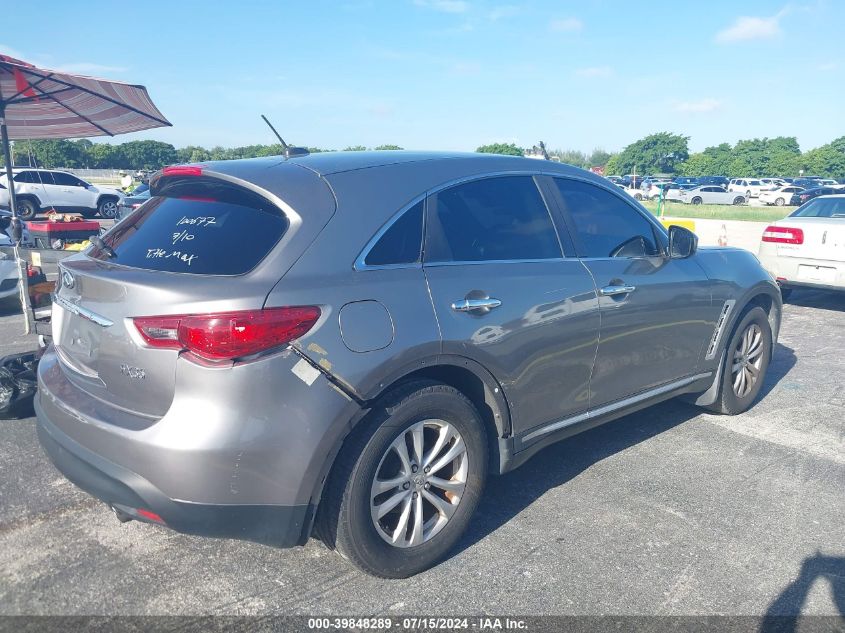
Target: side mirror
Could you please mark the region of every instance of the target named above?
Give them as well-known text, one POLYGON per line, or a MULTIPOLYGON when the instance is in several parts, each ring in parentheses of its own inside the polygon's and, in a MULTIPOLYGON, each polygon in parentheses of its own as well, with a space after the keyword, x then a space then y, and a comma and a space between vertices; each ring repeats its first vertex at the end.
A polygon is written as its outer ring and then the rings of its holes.
POLYGON ((691 231, 683 227, 672 224, 669 228, 669 257, 672 259, 682 259, 691 257, 696 252, 698 243, 698 237, 691 231))

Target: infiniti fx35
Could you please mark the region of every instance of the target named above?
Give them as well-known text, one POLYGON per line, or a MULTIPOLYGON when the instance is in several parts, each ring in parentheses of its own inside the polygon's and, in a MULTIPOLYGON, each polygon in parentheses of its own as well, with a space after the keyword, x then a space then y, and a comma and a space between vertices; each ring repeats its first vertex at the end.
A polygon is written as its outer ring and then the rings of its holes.
POLYGON ((151 178, 151 198, 84 252, 62 260, 53 309, 53 341, 40 362, 36 404, 40 442, 57 467, 72 481, 110 506, 119 518, 160 524, 183 532, 294 546, 315 535, 361 569, 383 577, 406 577, 429 567, 445 557, 472 520, 487 475, 510 472, 548 444, 662 400, 681 395, 714 411, 734 415, 750 407, 760 391, 780 326, 780 290, 751 253, 733 248, 697 248, 697 237, 682 227, 664 228, 649 212, 606 180, 570 166, 503 156, 398 152, 350 152, 169 167, 151 178))

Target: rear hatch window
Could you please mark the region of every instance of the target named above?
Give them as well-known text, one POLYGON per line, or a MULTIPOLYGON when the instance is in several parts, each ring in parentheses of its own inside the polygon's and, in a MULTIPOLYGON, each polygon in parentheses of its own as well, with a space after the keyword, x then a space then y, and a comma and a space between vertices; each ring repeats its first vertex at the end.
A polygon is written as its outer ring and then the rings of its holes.
POLYGON ((149 201, 105 234, 101 239, 107 248, 92 247, 89 257, 133 268, 202 275, 239 275, 249 272, 272 250, 288 229, 289 221, 280 208, 257 194, 216 179, 203 177, 176 179, 160 187, 149 201))

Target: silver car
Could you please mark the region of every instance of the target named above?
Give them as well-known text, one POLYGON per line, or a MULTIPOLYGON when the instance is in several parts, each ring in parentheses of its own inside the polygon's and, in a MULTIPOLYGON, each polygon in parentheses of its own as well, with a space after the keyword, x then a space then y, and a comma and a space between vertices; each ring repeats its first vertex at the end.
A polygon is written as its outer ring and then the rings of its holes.
POLYGON ((41 359, 36 404, 40 442, 59 469, 72 481, 109 505, 120 520, 140 520, 185 532, 294 546, 316 535, 364 571, 383 577, 407 577, 446 557, 470 523, 488 475, 510 472, 552 442, 678 395, 730 415, 749 409, 760 391, 778 333, 781 311, 780 290, 751 253, 736 248, 698 249, 696 236, 679 226, 666 230, 649 212, 602 177, 558 163, 492 155, 394 152, 347 152, 169 167, 151 178, 152 199, 113 227, 92 249, 63 260, 53 308, 53 343, 41 359))
POLYGON ((697 205, 700 204, 726 204, 738 205, 746 203, 746 198, 742 195, 728 191, 723 187, 711 185, 705 185, 679 191, 678 196, 678 200, 685 203, 697 205))

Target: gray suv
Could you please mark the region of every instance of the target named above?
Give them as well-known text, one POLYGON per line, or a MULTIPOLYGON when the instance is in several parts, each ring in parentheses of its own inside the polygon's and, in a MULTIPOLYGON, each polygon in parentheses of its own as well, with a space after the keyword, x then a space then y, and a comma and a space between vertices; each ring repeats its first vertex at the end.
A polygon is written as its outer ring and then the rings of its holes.
POLYGON ((566 165, 502 156, 397 152, 348 152, 170 167, 151 178, 152 198, 85 252, 63 260, 54 300, 52 345, 41 359, 36 404, 40 441, 56 466, 72 481, 110 506, 119 519, 151 522, 188 533, 247 539, 282 546, 302 545, 313 533, 367 573, 402 578, 428 568, 448 554, 470 522, 488 474, 507 473, 552 442, 680 394, 715 411, 733 415, 749 408, 761 389, 780 323, 781 292, 751 253, 731 248, 698 249, 695 235, 680 227, 666 229, 636 202, 601 177, 566 165))

